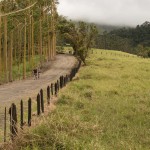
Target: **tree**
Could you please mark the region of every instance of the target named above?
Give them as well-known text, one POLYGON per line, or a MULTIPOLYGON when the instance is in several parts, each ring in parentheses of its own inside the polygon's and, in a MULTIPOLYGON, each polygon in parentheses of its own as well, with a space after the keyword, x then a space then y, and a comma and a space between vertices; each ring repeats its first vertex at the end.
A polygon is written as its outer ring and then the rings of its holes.
POLYGON ((59 20, 58 28, 60 33, 64 36, 65 40, 72 46, 74 51, 74 55, 78 56, 82 61, 85 65, 86 63, 86 59, 88 55, 89 51, 93 45, 96 37, 98 33, 98 31, 95 25, 91 24, 88 24, 84 22, 79 22, 76 24, 71 21, 67 21, 64 17, 60 17, 59 20))

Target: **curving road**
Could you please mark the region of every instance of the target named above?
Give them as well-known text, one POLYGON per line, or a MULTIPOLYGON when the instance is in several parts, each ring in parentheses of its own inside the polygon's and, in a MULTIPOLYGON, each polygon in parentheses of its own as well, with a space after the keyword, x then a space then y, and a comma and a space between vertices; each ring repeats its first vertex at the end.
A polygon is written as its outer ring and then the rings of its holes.
POLYGON ((36 95, 39 91, 41 88, 45 88, 53 82, 57 80, 60 76, 61 75, 65 75, 70 72, 71 68, 75 65, 77 61, 75 57, 68 55, 60 54, 56 56, 56 60, 45 64, 45 66, 48 70, 40 74, 40 79, 36 80, 35 81, 33 77, 25 80, 16 81, 14 82, 3 85, 0 86, 0 108, 5 108, 3 107, 9 105, 13 102, 16 102, 21 100, 21 99, 25 100, 36 95))

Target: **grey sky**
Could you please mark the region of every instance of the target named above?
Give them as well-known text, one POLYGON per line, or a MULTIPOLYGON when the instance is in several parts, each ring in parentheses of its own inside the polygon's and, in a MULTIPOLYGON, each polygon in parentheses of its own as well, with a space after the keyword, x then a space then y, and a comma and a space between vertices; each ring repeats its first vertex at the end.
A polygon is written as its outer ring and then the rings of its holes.
POLYGON ((150 0, 59 0, 60 3, 58 7, 58 12, 63 15, 68 17, 69 19, 86 20, 90 22, 94 22, 103 24, 120 25, 130 25, 134 26, 138 24, 141 24, 146 21, 150 21, 150 0))

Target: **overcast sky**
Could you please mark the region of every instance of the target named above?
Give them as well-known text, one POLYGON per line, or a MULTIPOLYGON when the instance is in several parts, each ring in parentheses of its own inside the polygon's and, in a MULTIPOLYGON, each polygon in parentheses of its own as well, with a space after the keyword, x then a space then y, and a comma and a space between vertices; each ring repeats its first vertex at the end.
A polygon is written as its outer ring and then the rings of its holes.
POLYGON ((60 3, 58 7, 58 11, 61 15, 68 16, 69 19, 84 20, 91 22, 93 22, 102 24, 121 25, 127 25, 136 26, 137 24, 141 24, 145 22, 146 21, 150 21, 150 0, 59 0, 60 3))

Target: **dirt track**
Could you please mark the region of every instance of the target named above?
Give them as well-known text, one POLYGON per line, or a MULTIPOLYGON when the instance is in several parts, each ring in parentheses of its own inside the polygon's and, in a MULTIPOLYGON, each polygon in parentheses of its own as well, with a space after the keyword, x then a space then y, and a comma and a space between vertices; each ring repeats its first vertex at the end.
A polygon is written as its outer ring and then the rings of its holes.
POLYGON ((54 61, 52 61, 46 64, 46 68, 50 68, 48 70, 42 73, 41 72, 40 79, 36 80, 35 81, 33 77, 25 80, 17 81, 3 85, 0 86, 0 107, 3 108, 6 106, 10 105, 12 102, 16 102, 22 100, 20 99, 26 100, 30 97, 32 97, 36 95, 39 91, 41 88, 45 88, 51 83, 54 81, 56 81, 60 76, 61 75, 66 75, 71 69, 75 64, 77 60, 72 56, 66 55, 61 55, 61 54, 56 56, 56 60, 54 61))

